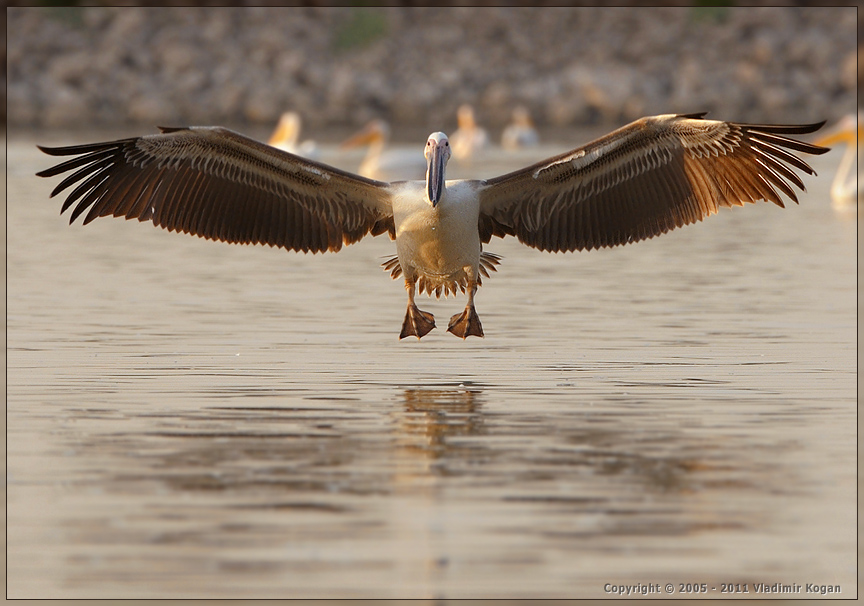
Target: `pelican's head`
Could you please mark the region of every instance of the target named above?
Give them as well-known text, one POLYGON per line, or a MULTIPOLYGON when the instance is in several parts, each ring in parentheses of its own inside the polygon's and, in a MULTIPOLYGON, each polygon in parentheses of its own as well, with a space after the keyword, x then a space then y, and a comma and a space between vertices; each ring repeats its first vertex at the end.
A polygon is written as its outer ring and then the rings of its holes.
POLYGON ((513 121, 515 124, 526 127, 532 127, 534 126, 528 110, 525 106, 520 105, 514 108, 512 113, 513 121))
POLYGON ((300 116, 295 112, 287 112, 282 114, 276 128, 267 143, 272 146, 284 145, 287 146, 293 146, 298 141, 301 125, 300 116))
POLYGON ((847 114, 831 128, 820 138, 813 142, 814 145, 825 146, 832 145, 838 143, 844 143, 853 147, 864 144, 864 116, 860 112, 857 116, 853 114, 847 114))
POLYGON ((437 132, 430 135, 427 141, 424 153, 427 163, 426 183, 427 187, 427 198, 434 208, 443 196, 445 184, 445 171, 446 165, 451 155, 449 140, 443 132, 437 132))
POLYGON ((383 120, 379 119, 375 119, 366 124, 362 129, 341 144, 342 148, 349 148, 356 147, 360 145, 368 145, 374 143, 385 144, 389 137, 389 125, 383 120))
POLYGON ((457 111, 457 121, 460 129, 470 129, 476 127, 476 122, 472 105, 467 104, 461 104, 457 111))

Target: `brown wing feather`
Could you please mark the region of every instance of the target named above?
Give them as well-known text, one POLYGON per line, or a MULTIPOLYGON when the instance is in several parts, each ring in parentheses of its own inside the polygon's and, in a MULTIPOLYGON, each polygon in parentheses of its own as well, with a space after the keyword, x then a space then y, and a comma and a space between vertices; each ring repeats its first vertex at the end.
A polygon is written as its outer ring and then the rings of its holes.
POLYGON ((526 245, 549 251, 569 251, 613 246, 642 240, 700 220, 719 209, 764 200, 783 206, 779 191, 798 203, 791 184, 804 191, 804 184, 791 168, 815 175, 810 165, 785 149, 818 155, 829 150, 786 136, 814 132, 825 123, 792 126, 740 124, 700 119, 702 114, 658 116, 641 119, 583 147, 498 178, 487 180, 481 190, 480 234, 485 243, 493 236, 514 235, 526 245))
POLYGON ((231 243, 258 243, 300 251, 335 251, 368 235, 388 232, 395 237, 387 183, 370 180, 278 150, 220 127, 162 129, 163 133, 109 142, 57 148, 40 147, 47 155, 76 157, 36 174, 45 178, 72 171, 51 193, 52 197, 74 185, 62 207, 61 213, 74 205, 69 223, 86 212, 84 224, 104 215, 139 219, 167 229, 231 243))

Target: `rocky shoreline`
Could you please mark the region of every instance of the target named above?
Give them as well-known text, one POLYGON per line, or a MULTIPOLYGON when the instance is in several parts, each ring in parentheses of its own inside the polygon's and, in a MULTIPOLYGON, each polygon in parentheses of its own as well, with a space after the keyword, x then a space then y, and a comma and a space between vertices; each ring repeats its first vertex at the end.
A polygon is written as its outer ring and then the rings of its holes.
POLYGON ((451 128, 458 104, 471 102, 484 123, 497 128, 508 122, 513 106, 525 105, 542 128, 623 122, 646 114, 708 110, 715 116, 743 121, 814 121, 856 109, 856 9, 848 7, 664 8, 337 8, 309 7, 7 8, 8 121, 16 126, 38 128, 171 124, 270 125, 287 109, 299 112, 310 129, 357 126, 376 116, 426 132, 436 123, 451 128))

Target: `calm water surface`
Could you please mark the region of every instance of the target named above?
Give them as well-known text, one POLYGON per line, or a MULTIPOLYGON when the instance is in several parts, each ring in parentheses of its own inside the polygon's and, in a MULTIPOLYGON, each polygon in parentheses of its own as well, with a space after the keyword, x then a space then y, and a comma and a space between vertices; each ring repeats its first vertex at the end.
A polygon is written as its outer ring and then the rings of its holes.
MULTIPOLYGON (((703 223, 631 247, 554 256, 498 239, 487 248, 505 257, 498 273, 487 279, 476 300, 487 338, 462 341, 445 332, 446 319, 463 308, 465 298, 417 301, 438 317, 439 327, 422 340, 397 340, 405 305, 404 289, 378 266, 395 249, 386 236, 362 242, 335 255, 307 255, 213 243, 115 219, 70 227, 48 194, 59 179, 38 180, 33 173, 53 163, 32 145, 84 142, 46 137, 8 141, 7 284, 8 598, 243 597, 605 597, 604 584, 675 583, 707 583, 709 597, 721 597, 721 583, 746 583, 753 598, 755 583, 840 585, 844 599, 856 597, 856 216, 832 211, 827 192, 839 152, 814 160, 820 179, 807 178, 809 193, 785 210, 766 204, 728 211, 703 223)), ((498 154, 464 171, 482 176, 497 175, 566 148, 566 144, 515 157, 498 154)))

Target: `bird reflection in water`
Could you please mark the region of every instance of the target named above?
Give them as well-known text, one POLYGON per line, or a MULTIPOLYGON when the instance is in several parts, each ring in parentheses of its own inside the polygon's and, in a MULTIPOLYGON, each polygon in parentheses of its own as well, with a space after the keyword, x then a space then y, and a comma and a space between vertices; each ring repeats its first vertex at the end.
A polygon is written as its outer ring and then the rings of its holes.
POLYGON ((482 388, 461 386, 450 388, 410 388, 404 390, 404 413, 399 414, 399 426, 398 443, 401 450, 432 466, 435 473, 448 474, 447 466, 435 463, 452 456, 455 461, 463 459, 474 449, 466 444, 454 444, 451 440, 455 438, 481 435, 484 431, 483 417, 480 411, 482 404, 482 388))

